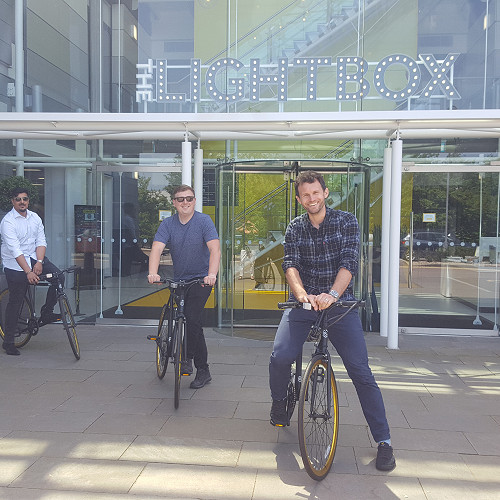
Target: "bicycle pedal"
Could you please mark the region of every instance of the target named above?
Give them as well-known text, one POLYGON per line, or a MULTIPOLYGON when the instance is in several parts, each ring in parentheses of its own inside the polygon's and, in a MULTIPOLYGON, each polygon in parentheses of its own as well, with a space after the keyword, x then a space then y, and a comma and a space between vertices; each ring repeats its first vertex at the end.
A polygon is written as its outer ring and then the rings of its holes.
POLYGON ((157 339, 157 337, 153 335, 148 335, 147 338, 148 340, 152 340, 156 341, 157 339))

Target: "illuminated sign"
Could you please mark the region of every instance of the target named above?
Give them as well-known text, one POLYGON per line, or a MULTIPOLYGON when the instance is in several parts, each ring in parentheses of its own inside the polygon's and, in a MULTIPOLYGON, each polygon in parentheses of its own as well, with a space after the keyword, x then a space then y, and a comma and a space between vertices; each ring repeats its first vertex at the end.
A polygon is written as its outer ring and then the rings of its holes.
POLYGON ((250 59, 249 68, 236 58, 223 58, 202 67, 200 59, 192 59, 190 66, 175 66, 176 69, 183 68, 189 71, 189 91, 172 92, 167 89, 167 74, 169 67, 166 60, 149 59, 147 63, 137 65, 136 102, 176 103, 188 102, 195 103, 208 100, 222 103, 270 101, 285 102, 291 100, 321 100, 354 101, 367 97, 372 85, 380 98, 397 101, 413 98, 442 97, 451 100, 462 99, 452 82, 452 69, 460 53, 449 53, 444 60, 437 60, 433 54, 419 54, 419 61, 403 54, 393 54, 385 57, 377 63, 368 63, 365 59, 355 56, 337 57, 334 64, 331 57, 313 57, 295 58, 292 63, 286 58, 279 59, 278 63, 262 65, 258 58, 250 59), (298 79, 303 87, 305 97, 290 99, 288 86, 290 71, 303 68, 306 77, 298 79), (391 88, 387 78, 389 70, 400 70, 399 75, 405 75, 402 88, 391 88), (317 84, 324 71, 336 71, 336 78, 326 78, 327 82, 333 82, 330 88, 327 83, 317 84), (273 88, 273 97, 260 95, 263 86, 273 88), (422 73, 422 67, 427 73, 425 81, 422 73), (319 88, 324 95, 318 95, 319 88))

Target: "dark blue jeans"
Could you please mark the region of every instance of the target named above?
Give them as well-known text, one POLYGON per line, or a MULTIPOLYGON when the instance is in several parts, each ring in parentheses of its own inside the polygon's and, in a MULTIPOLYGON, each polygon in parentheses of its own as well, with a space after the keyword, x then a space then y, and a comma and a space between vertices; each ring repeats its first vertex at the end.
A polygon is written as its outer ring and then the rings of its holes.
POLYGON ((203 286, 198 283, 190 287, 185 297, 185 307, 184 311, 186 318, 187 352, 187 357, 194 360, 194 364, 197 369, 204 369, 208 368, 208 352, 202 326, 203 324, 204 311, 205 305, 210 295, 212 288, 211 286, 203 286))
MULTIPOLYGON (((5 332, 4 345, 14 344, 18 317, 29 283, 25 272, 6 268, 4 269, 9 291, 9 302, 6 308, 5 332)), ((41 307, 44 314, 52 312, 57 300, 56 297, 56 288, 55 284, 51 284, 48 288, 45 305, 41 307)), ((42 274, 52 273, 61 271, 51 262, 45 257, 42 266, 42 274)), ((64 285, 64 274, 59 278, 64 285)), ((32 268, 37 260, 31 259, 32 268)))
MULTIPOLYGON (((363 412, 373 437, 378 442, 390 439, 390 433, 385 411, 382 395, 369 366, 367 350, 361 323, 357 311, 351 311, 341 320, 329 328, 329 338, 342 360, 349 376, 354 384, 363 412)), ((290 376, 291 365, 301 350, 306 339, 310 328, 317 317, 318 312, 302 309, 289 309, 284 312, 276 334, 269 367, 271 396, 275 400, 285 399, 287 392, 287 387, 290 376)), ((336 311, 330 312, 330 318, 334 319, 336 311)))

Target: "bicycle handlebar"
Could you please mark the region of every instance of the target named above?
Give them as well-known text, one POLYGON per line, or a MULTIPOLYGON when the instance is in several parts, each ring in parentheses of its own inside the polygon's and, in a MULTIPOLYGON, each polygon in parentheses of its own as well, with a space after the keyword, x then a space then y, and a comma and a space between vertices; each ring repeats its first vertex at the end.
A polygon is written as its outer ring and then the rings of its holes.
MULTIPOLYGON (((289 301, 278 303, 278 309, 297 308, 302 308, 308 310, 312 310, 312 305, 309 303, 304 303, 296 301, 289 301)), ((334 307, 347 307, 345 308, 354 307, 365 307, 365 301, 361 300, 355 300, 353 301, 337 301, 330 305, 327 309, 334 307)))
POLYGON ((166 284, 168 288, 173 289, 175 289, 181 287, 187 287, 198 283, 200 284, 204 284, 204 279, 202 278, 197 278, 192 280, 186 281, 182 280, 176 281, 169 279, 166 278, 159 281, 154 282, 154 284, 166 284))
POLYGON ((70 267, 65 269, 58 272, 50 273, 39 275, 39 280, 42 281, 53 278, 57 278, 61 275, 65 273, 69 274, 75 272, 82 268, 79 266, 72 266, 70 267))

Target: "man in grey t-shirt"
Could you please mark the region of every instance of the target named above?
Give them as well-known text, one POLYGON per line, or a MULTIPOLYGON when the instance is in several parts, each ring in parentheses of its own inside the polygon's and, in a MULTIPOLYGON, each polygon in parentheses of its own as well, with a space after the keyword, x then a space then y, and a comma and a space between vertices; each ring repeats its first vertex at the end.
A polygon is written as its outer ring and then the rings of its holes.
POLYGON ((208 354, 202 326, 203 311, 216 279, 219 268, 220 256, 220 244, 218 235, 212 220, 208 215, 195 211, 195 195, 193 189, 186 185, 181 185, 174 190, 173 197, 173 203, 177 213, 163 220, 158 229, 154 239, 149 259, 149 267, 148 282, 153 283, 159 281, 158 269, 162 252, 167 245, 172 258, 174 271, 174 280, 191 280, 197 278, 203 279, 204 284, 194 285, 188 290, 185 300, 186 329, 187 337, 187 359, 182 361, 182 373, 189 376, 192 372, 192 358, 197 369, 195 380, 190 384, 191 388, 197 389, 205 386, 211 379, 208 363, 208 354))

